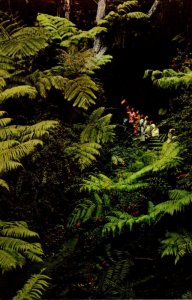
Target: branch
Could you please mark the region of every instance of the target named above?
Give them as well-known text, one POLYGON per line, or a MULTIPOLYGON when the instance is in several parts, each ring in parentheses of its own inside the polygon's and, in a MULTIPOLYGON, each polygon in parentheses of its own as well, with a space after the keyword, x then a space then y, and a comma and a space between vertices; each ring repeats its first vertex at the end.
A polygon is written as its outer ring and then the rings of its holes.
POLYGON ((155 0, 153 4, 148 13, 148 15, 150 18, 153 14, 154 16, 154 14, 157 10, 159 6, 160 2, 160 0, 155 0))

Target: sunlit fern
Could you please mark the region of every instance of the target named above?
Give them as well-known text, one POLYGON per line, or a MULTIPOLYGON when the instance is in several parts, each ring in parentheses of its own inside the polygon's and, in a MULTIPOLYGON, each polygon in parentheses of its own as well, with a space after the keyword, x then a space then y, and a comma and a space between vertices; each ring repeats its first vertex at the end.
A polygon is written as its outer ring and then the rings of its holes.
POLYGON ((42 299, 42 296, 43 294, 47 289, 49 285, 50 277, 46 276, 48 275, 43 274, 44 270, 43 268, 40 273, 31 275, 31 276, 24 285, 22 289, 18 291, 16 296, 14 296, 12 300, 33 300, 42 299))

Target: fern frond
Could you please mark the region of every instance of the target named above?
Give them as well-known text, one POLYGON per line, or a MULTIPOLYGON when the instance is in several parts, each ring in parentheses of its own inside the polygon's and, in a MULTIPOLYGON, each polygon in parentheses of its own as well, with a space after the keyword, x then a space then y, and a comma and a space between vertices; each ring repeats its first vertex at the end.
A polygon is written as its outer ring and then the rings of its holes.
POLYGON ((175 257, 175 264, 184 256, 192 253, 192 236, 190 233, 186 232, 182 233, 182 234, 174 232, 168 232, 165 239, 161 241, 162 246, 161 247, 161 257, 170 256, 170 255, 175 257))
POLYGON ((50 277, 46 276, 48 275, 41 274, 44 272, 44 268, 39 274, 34 274, 30 277, 21 290, 18 291, 17 294, 12 300, 26 300, 42 299, 42 296, 46 289, 48 288, 49 284, 50 277))
POLYGON ((19 58, 19 59, 28 57, 36 55, 40 50, 44 49, 48 46, 47 41, 46 35, 44 34, 43 33, 42 29, 37 28, 33 27, 26 27, 17 31, 12 34, 7 38, 0 42, 0 54, 7 56, 11 58, 19 58))
POLYGON ((16 251, 2 250, 0 250, 0 268, 2 271, 2 273, 9 271, 18 267, 22 267, 25 263, 25 259, 21 254, 16 251))
POLYGON ((94 55, 96 56, 92 56, 85 64, 82 70, 82 72, 85 72, 87 74, 94 74, 94 71, 99 69, 104 65, 111 62, 112 58, 112 56, 110 55, 105 55, 100 52, 96 54, 94 55))
POLYGON ((0 187, 4 188, 9 191, 10 191, 9 186, 6 181, 0 178, 0 187))
POLYGON ((2 103, 10 99, 13 99, 23 97, 28 97, 30 99, 35 99, 37 95, 37 91, 34 87, 27 85, 23 85, 19 86, 8 88, 2 92, 1 91, 0 98, 0 103, 2 103))
POLYGON ((40 244, 38 243, 30 243, 23 240, 11 237, 5 237, 0 236, 0 249, 4 250, 15 251, 16 251, 22 254, 23 256, 33 258, 30 260, 37 261, 42 261, 41 257, 39 257, 43 255, 43 252, 40 244), (38 257, 38 259, 35 258, 38 257))
POLYGON ((0 225, 0 231, 1 235, 9 237, 29 238, 31 238, 35 237, 39 238, 39 235, 35 232, 30 230, 25 222, 21 222, 15 221, 17 222, 1 222, 0 225))
POLYGON ((133 19, 137 20, 141 20, 149 18, 147 14, 144 13, 139 11, 134 11, 136 12, 130 12, 126 14, 126 18, 129 20, 135 20, 133 19))
POLYGON ((133 9, 136 9, 137 8, 139 4, 137 0, 134 0, 130 1, 126 1, 123 3, 118 5, 117 8, 117 12, 121 14, 125 14, 129 12, 133 9))
POLYGON ((14 161, 18 161, 22 159, 24 157, 32 153, 36 150, 36 147, 43 144, 42 141, 33 139, 35 140, 28 141, 18 145, 10 149, 5 149, 5 150, 0 152, 0 160, 1 162, 14 161))
POLYGON ((101 107, 93 111, 89 118, 88 123, 84 129, 83 130, 80 137, 82 143, 83 142, 90 142, 105 143, 113 140, 113 139, 115 135, 114 131, 115 125, 111 125, 109 124, 111 120, 112 115, 110 114, 103 116, 102 115, 105 109, 104 107, 101 107))
POLYGON ((185 87, 187 88, 192 85, 192 71, 189 69, 187 69, 183 72, 177 72, 172 69, 166 69, 162 71, 157 70, 155 71, 149 70, 145 71, 144 78, 149 78, 152 80, 153 84, 161 88, 166 89, 175 89, 183 87, 185 87))
POLYGON ((72 23, 72 22, 65 18, 62 18, 45 14, 39 13, 37 17, 37 20, 40 26, 46 30, 54 41, 54 39, 61 41, 69 38, 69 37, 74 35, 77 31, 76 25, 72 23))
POLYGON ((91 175, 90 174, 89 179, 84 179, 80 190, 82 191, 86 191, 91 192, 91 191, 96 192, 104 191, 106 190, 110 190, 113 183, 113 181, 108 177, 101 173, 96 176, 91 175))
POLYGON ((96 162, 96 156, 100 155, 99 149, 101 148, 101 145, 100 145, 96 143, 75 143, 65 149, 65 153, 71 157, 71 159, 77 162, 82 170, 87 167, 91 165, 95 160, 96 162))
POLYGON ((91 199, 85 199, 77 206, 76 206, 71 215, 68 222, 68 226, 70 227, 74 225, 77 221, 86 222, 91 219, 100 217, 104 215, 106 210, 110 207, 110 199, 108 195, 105 195, 101 198, 96 192, 91 199))
POLYGON ((0 121, 0 127, 4 127, 8 125, 12 122, 12 119, 10 118, 1 118, 0 121))
POLYGON ((64 94, 65 98, 69 101, 74 101, 73 106, 81 107, 82 108, 86 110, 88 109, 90 105, 95 104, 95 101, 96 97, 94 93, 98 90, 98 88, 94 82, 92 81, 90 77, 86 76, 82 76, 72 80, 70 80, 67 82, 64 94))

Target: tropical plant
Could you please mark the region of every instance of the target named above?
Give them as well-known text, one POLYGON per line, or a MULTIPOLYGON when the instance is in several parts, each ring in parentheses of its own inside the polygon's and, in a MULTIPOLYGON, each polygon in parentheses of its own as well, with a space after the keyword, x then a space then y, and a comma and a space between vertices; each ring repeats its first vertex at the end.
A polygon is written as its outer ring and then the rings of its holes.
POLYGON ((167 256, 171 256, 175 257, 175 264, 184 256, 192 253, 192 237, 191 233, 187 232, 180 233, 176 232, 167 232, 165 237, 167 237, 161 241, 161 256, 163 257, 167 256))
POLYGON ((12 300, 23 300, 27 299, 29 300, 38 299, 42 299, 42 295, 48 287, 50 278, 46 275, 42 274, 43 273, 45 269, 42 269, 40 273, 31 275, 31 276, 24 285, 22 289, 18 291, 16 296, 14 296, 12 300))
POLYGON ((187 67, 186 66, 183 70, 179 71, 178 72, 172 69, 166 69, 162 71, 156 70, 154 71, 150 70, 146 70, 143 78, 147 78, 151 79, 152 83, 156 86, 163 89, 170 89, 189 88, 192 84, 192 71, 187 67))
POLYGON ((8 222, 0 221, 0 267, 2 272, 9 271, 17 268, 18 267, 23 267, 27 260, 34 262, 42 262, 43 251, 40 243, 26 241, 29 239, 35 238, 39 238, 39 235, 37 233, 30 230, 25 222, 21 222, 17 221, 13 222, 8 222))

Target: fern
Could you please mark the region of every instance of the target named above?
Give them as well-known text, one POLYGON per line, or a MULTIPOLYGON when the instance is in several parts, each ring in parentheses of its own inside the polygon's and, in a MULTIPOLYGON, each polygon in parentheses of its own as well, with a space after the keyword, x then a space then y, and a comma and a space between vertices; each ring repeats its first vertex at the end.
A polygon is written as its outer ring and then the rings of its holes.
POLYGON ((38 70, 28 76, 27 78, 31 84, 35 86, 41 97, 46 98, 49 91, 53 88, 57 89, 58 90, 63 91, 66 83, 67 81, 67 79, 59 75, 54 75, 54 71, 53 73, 52 70, 47 70, 43 72, 42 72, 38 70))
POLYGON ((142 12, 136 11, 134 12, 130 12, 126 14, 126 18, 129 20, 141 20, 145 19, 144 20, 148 18, 148 15, 142 12))
POLYGON ((7 56, 11 58, 19 58, 19 59, 28 57, 36 55, 39 51, 44 49, 48 46, 47 41, 47 39, 45 34, 41 29, 30 27, 25 27, 27 28, 22 28, 16 31, 9 35, 8 31, 6 36, 4 36, 4 40, 0 40, 0 54, 7 56))
POLYGON ((77 162, 77 163, 80 167, 81 171, 82 170, 89 166, 95 161, 96 161, 96 156, 100 155, 99 149, 102 147, 99 144, 95 143, 75 143, 65 149, 65 153, 69 156, 70 156, 73 161, 77 162))
POLYGON ((28 229, 26 222, 6 222, 0 221, 0 267, 3 272, 8 271, 12 269, 16 269, 17 267, 21 267, 25 264, 26 258, 32 261, 37 262, 42 262, 42 258, 43 252, 40 243, 31 243, 23 239, 26 239, 38 237, 38 234, 28 229))
POLYGON ((2 92, 1 91, 0 98, 0 103, 2 103, 10 99, 16 98, 27 97, 30 99, 35 99, 37 95, 37 91, 34 87, 27 85, 20 85, 22 86, 17 86, 9 88, 8 88, 2 92))
POLYGON ((30 277, 21 290, 18 291, 17 294, 12 300, 31 300, 42 299, 42 296, 44 292, 45 292, 49 285, 49 283, 48 283, 50 279, 51 278, 46 275, 42 274, 43 273, 45 269, 42 269, 40 273, 38 274, 34 274, 30 277))
POLYGON ((90 105, 95 104, 95 101, 96 97, 94 93, 98 90, 96 84, 92 81, 90 77, 86 76, 82 76, 73 80, 69 80, 66 85, 64 93, 64 97, 69 101, 74 101, 73 106, 76 106, 82 108, 86 110, 88 109, 90 105))
POLYGON ((85 199, 77 206, 76 206, 69 219, 68 226, 70 227, 74 225, 77 221, 85 222, 93 218, 97 218, 101 217, 105 215, 105 211, 110 208, 110 200, 109 196, 105 194, 102 198, 96 193, 94 193, 93 197, 89 199, 85 199))
POLYGON ((166 69, 161 72, 162 71, 156 70, 157 71, 147 70, 145 71, 144 78, 149 78, 152 80, 153 84, 161 88, 166 89, 175 89, 183 87, 187 88, 192 85, 192 71, 188 68, 184 68, 186 69, 182 72, 177 72, 172 69, 166 69))
POLYGON ((184 256, 187 254, 191 254, 192 252, 192 236, 190 233, 186 232, 182 233, 182 234, 174 232, 168 232, 165 239, 161 241, 162 246, 161 247, 161 257, 170 256, 174 256, 175 258, 175 264, 184 256))
POLYGON ((131 10, 136 8, 136 10, 138 6, 138 2, 137 0, 133 0, 131 1, 126 1, 123 3, 118 5, 117 8, 118 13, 122 14, 126 14, 127 13, 131 10))
POLYGON ((81 191, 96 192, 105 191, 110 190, 113 183, 113 182, 110 178, 105 175, 101 173, 96 176, 91 175, 90 174, 89 179, 84 179, 81 187, 81 191))
MULTIPOLYGON (((118 293, 120 289, 122 284, 125 288, 125 284, 123 284, 130 272, 130 269, 133 264, 133 261, 132 261, 128 252, 116 249, 111 249, 111 245, 107 245, 106 250, 107 257, 106 255, 105 260, 106 262, 107 260, 109 267, 105 270, 103 270, 102 274, 99 281, 98 289, 101 294, 109 297, 110 299, 112 295, 113 296, 119 297, 121 299, 125 297, 120 297, 120 294, 118 293)), ((101 258, 102 260, 105 258, 101 258)))
POLYGON ((77 28, 76 27, 72 22, 67 19, 49 15, 39 13, 37 17, 38 24, 43 28, 46 30, 53 40, 57 40, 61 42, 62 41, 66 39, 67 41, 71 35, 72 36, 77 32, 77 28))
POLYGON ((88 122, 86 126, 82 132, 80 138, 82 143, 83 142, 87 142, 106 143, 113 140, 114 136, 114 131, 115 125, 111 125, 109 124, 112 116, 111 114, 108 114, 104 116, 101 115, 103 114, 105 109, 104 107, 101 107, 93 111, 89 118, 88 122))

